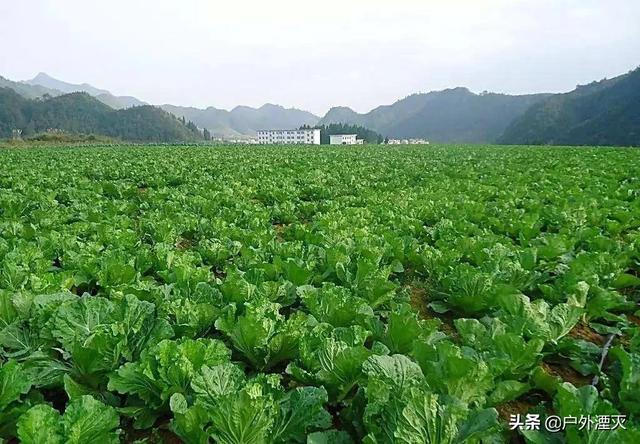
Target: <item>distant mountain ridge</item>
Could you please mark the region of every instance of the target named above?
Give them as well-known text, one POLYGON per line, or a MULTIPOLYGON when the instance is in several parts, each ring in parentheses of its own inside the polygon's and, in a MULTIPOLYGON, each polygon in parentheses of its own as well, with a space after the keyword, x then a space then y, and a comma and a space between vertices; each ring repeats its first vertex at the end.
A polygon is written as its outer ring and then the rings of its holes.
POLYGON ((33 85, 23 82, 15 82, 0 76, 0 88, 10 88, 23 97, 30 99, 40 98, 46 95, 54 97, 64 94, 62 91, 51 89, 41 85, 33 85))
POLYGON ((279 105, 266 104, 258 108, 254 108, 246 106, 238 106, 229 111, 212 107, 202 109, 164 104, 161 108, 179 117, 183 117, 194 122, 198 126, 212 131, 215 136, 235 137, 254 136, 258 130, 279 128, 284 129, 294 129, 306 125, 315 126, 321 118, 309 112, 293 108, 285 108, 279 105))
MULTIPOLYGON (((266 104, 258 108, 254 108, 246 106, 238 106, 230 111, 213 107, 203 109, 166 104, 159 107, 179 117, 183 117, 195 123, 198 127, 207 129, 217 137, 247 137, 254 136, 257 130, 272 128, 294 129, 304 125, 316 125, 321 118, 309 112, 293 108, 285 108, 279 105, 266 104)), ((54 97, 73 92, 85 92, 114 109, 123 109, 138 106, 146 105, 146 103, 132 96, 115 96, 106 90, 97 88, 87 83, 73 84, 59 80, 41 72, 29 81, 15 82, 0 77, 0 87, 9 87, 24 97, 32 99, 48 95, 54 97)))
POLYGON ((56 79, 43 72, 39 72, 33 79, 21 82, 30 85, 39 85, 51 89, 60 91, 66 94, 74 92, 85 92, 93 96, 97 96, 103 94, 110 94, 109 91, 96 88, 86 83, 80 84, 73 84, 56 79))
POLYGON ((586 85, 578 86, 575 90, 568 93, 555 95, 531 107, 523 114, 512 122, 498 141, 507 144, 595 145, 640 146, 640 67, 626 74, 586 85))
POLYGON ((146 105, 148 104, 134 97, 128 96, 115 96, 108 91, 94 87, 88 83, 78 84, 74 84, 62 81, 54 78, 45 73, 41 72, 32 79, 20 82, 20 84, 38 88, 38 87, 45 88, 45 93, 52 96, 56 96, 76 92, 85 92, 114 109, 121 109, 146 105))
MULTIPOLYGON (((275 128, 284 129, 335 124, 353 125, 365 128, 391 138, 424 138, 433 142, 452 143, 583 144, 613 144, 640 145, 640 109, 640 68, 627 74, 578 87, 569 93, 514 95, 487 93, 476 94, 463 87, 410 95, 392 104, 379 106, 366 113, 359 113, 345 106, 333 107, 321 118, 307 111, 270 104, 257 108, 238 106, 229 111, 213 107, 203 109, 166 104, 159 107, 176 116, 193 122, 200 128, 207 128, 215 137, 242 138, 254 136, 257 130, 275 128)), ((71 92, 83 91, 115 110, 146 105, 143 101, 131 96, 117 96, 88 84, 73 84, 58 80, 44 73, 40 73, 29 81, 16 82, 0 77, 0 87, 10 88, 24 98, 35 99, 47 96, 56 97, 71 92)))
POLYGON ((513 95, 491 93, 475 94, 465 88, 458 87, 441 91, 411 95, 390 105, 380 106, 364 114, 360 114, 346 107, 333 108, 321 119, 320 124, 345 123, 361 125, 392 138, 424 138, 434 142, 451 143, 488 143, 495 142, 512 120, 523 113, 532 105, 550 96, 549 94, 513 95))

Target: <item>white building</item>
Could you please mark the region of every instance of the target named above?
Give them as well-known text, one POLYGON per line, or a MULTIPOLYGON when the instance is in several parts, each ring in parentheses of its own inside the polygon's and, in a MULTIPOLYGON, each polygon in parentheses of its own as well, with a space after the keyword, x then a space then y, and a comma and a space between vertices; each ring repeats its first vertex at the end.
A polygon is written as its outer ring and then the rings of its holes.
POLYGON ((301 129, 299 130, 261 130, 257 131, 259 144, 309 144, 320 145, 320 129, 301 129))
POLYGON ((363 139, 357 139, 357 134, 339 134, 335 135, 330 135, 330 145, 346 145, 363 144, 363 139))
POLYGON ((387 144, 392 145, 404 145, 408 144, 413 145, 427 145, 431 142, 425 139, 388 139, 387 144))

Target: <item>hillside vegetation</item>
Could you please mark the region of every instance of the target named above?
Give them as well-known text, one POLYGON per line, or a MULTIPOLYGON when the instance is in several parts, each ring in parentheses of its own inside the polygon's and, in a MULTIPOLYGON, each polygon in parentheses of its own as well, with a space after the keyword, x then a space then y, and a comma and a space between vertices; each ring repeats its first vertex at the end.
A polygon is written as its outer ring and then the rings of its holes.
POLYGON ((387 137, 398 138, 425 138, 433 142, 454 143, 487 143, 495 141, 514 118, 522 114, 533 104, 549 96, 544 94, 517 96, 490 93, 484 94, 475 94, 464 88, 456 88, 447 90, 422 94, 414 94, 391 105, 381 106, 365 114, 359 114, 345 107, 332 108, 319 124, 342 123, 361 125, 371 129, 387 137))
POLYGON ((189 127, 170 114, 156 107, 146 105, 119 110, 115 110, 85 93, 72 93, 44 99, 28 100, 9 88, 0 88, 0 138, 12 137, 13 130, 19 129, 25 137, 47 131, 102 135, 129 141, 148 142, 179 142, 200 140, 202 136, 193 126, 189 127))
POLYGON ((501 143, 518 144, 592 145, 640 146, 640 68, 625 75, 579 87, 570 93, 555 95, 533 106, 511 124, 499 140, 501 143))
MULTIPOLYGON (((547 144, 558 145, 613 145, 640 146, 640 69, 624 75, 577 87, 574 91, 562 94, 545 94, 513 95, 490 93, 476 94, 462 87, 411 95, 390 105, 384 105, 362 114, 344 106, 331 108, 323 118, 303 110, 267 104, 257 108, 238 106, 229 111, 213 107, 203 109, 165 104, 160 107, 182 119, 193 122, 190 129, 203 128, 215 137, 244 138, 254 136, 259 129, 291 129, 307 126, 324 127, 328 132, 330 124, 364 128, 388 138, 424 138, 432 142, 455 143, 547 144)), ((23 82, 16 82, 0 77, 0 87, 10 88, 26 99, 54 97, 73 92, 86 92, 113 109, 122 109, 144 104, 140 99, 129 96, 116 96, 107 91, 85 83, 77 84, 60 81, 40 72, 34 79, 23 82)), ((69 126, 83 126, 82 117, 76 112, 78 121, 69 126)), ((172 135, 165 132, 160 136, 165 140, 172 135)), ((376 139, 370 135, 363 137, 372 142, 376 139)), ((3 115, 12 114, 12 110, 5 110, 3 115)))

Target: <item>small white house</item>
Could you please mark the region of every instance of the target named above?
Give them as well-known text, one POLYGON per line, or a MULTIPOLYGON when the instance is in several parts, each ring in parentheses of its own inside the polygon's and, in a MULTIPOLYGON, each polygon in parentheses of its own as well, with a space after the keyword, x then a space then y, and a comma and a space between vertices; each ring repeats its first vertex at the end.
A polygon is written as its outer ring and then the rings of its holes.
POLYGON ((301 129, 299 130, 261 130, 257 131, 258 141, 259 144, 311 144, 320 145, 320 129, 301 129))
POLYGON ((330 135, 330 145, 348 145, 363 144, 363 139, 357 139, 357 134, 339 134, 335 135, 330 135))

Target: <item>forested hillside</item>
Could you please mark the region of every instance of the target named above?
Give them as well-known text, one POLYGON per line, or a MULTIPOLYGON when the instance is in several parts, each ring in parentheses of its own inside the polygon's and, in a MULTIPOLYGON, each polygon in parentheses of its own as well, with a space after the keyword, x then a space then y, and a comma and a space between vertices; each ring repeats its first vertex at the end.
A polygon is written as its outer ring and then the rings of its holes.
POLYGON ((579 87, 570 93, 555 95, 533 106, 519 118, 512 123, 499 140, 502 143, 517 144, 597 145, 640 146, 640 68, 625 75, 579 87))
POLYGON ((148 142, 176 142, 200 140, 202 137, 193 124, 186 125, 175 117, 159 108, 151 106, 142 106, 119 110, 113 109, 86 93, 73 93, 50 98, 31 100, 24 98, 10 88, 0 88, 0 137, 4 138, 11 137, 14 130, 21 130, 23 137, 47 131, 103 135, 129 141, 148 142))
POLYGON ((346 107, 332 108, 322 120, 320 124, 343 123, 362 125, 388 137, 401 138, 425 138, 434 142, 457 143, 490 143, 495 141, 514 118, 522 114, 533 104, 547 97, 547 94, 539 94, 515 96, 491 93, 475 94, 465 88, 454 88, 442 91, 411 95, 391 105, 381 106, 365 114, 359 114, 346 107))

